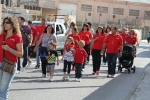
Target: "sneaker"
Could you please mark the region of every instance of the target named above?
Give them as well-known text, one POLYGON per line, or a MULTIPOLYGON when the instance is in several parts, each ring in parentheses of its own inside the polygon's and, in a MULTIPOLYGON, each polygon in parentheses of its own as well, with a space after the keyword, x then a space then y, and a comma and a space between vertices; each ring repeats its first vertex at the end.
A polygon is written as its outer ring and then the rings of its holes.
POLYGON ((43 78, 46 78, 46 75, 44 74, 43 73, 41 77, 43 78))
POLYGON ((79 78, 78 81, 81 82, 81 78, 79 78))
POLYGON ((78 81, 78 78, 75 78, 75 81, 78 81))
POLYGON ((114 75, 111 75, 111 78, 114 78, 114 75))
POLYGON ((66 76, 63 76, 62 81, 65 81, 66 80, 66 76))
POLYGON ((74 65, 72 68, 72 71, 76 70, 75 69, 74 65))
POLYGON ((67 76, 66 80, 69 81, 69 76, 67 76))
POLYGON ((25 67, 22 67, 21 70, 23 73, 25 69, 25 67))
POLYGON ((99 75, 100 73, 100 71, 97 71, 96 74, 99 75))
POLYGON ((111 75, 107 75, 107 78, 111 78, 111 75))
POLYGON ((84 68, 82 70, 84 73, 84 68))
POLYGON ((106 63, 102 63, 105 65, 106 65, 106 63))
POLYGON ((16 74, 20 74, 21 73, 18 69, 16 72, 16 74))
POLYGON ((32 63, 30 62, 29 62, 27 67, 30 67, 32 63))
POLYGON ((50 77, 49 80, 51 82, 53 82, 53 78, 50 77))
POLYGON ((92 75, 95 75, 95 72, 93 72, 92 75))
POLYGON ((37 69, 41 66, 37 65, 36 64, 35 69, 37 69))

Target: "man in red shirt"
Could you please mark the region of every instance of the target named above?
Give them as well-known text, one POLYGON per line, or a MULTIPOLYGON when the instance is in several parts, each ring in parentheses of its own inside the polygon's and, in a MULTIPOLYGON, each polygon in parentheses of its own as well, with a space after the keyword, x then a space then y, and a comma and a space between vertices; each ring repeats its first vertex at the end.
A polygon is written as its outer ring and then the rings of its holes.
POLYGON ((31 64, 30 56, 32 52, 33 54, 33 50, 35 46, 36 41, 37 43, 38 33, 35 27, 33 26, 32 21, 28 21, 28 25, 29 25, 32 31, 33 41, 32 39, 31 47, 29 47, 28 52, 28 62, 29 62, 28 66, 32 65, 31 64))
POLYGON ((116 67, 116 61, 118 56, 118 52, 120 49, 119 56, 120 57, 122 56, 123 46, 123 40, 121 36, 117 33, 117 28, 115 27, 113 27, 111 28, 112 34, 108 34, 110 35, 104 40, 103 48, 101 52, 101 54, 103 54, 106 47, 107 51, 106 54, 107 52, 108 67, 108 73, 107 77, 109 77, 114 78, 116 67))
MULTIPOLYGON (((37 26, 36 27, 38 34, 37 42, 39 40, 41 35, 43 34, 46 27, 46 20, 44 18, 41 20, 41 24, 37 26)), ((39 52, 39 48, 38 46, 36 53, 36 57, 37 63, 35 67, 35 68, 39 68, 40 66, 40 61, 39 52)))

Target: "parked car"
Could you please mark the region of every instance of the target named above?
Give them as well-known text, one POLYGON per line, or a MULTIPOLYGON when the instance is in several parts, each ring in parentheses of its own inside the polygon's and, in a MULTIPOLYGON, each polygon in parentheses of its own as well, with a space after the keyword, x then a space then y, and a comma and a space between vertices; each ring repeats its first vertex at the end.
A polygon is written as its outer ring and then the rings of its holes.
MULTIPOLYGON (((64 25, 64 24, 56 22, 47 22, 47 25, 52 25, 54 29, 55 33, 53 34, 56 36, 58 44, 56 48, 56 50, 61 52, 62 55, 64 47, 64 46, 66 39, 65 32, 66 34, 66 29, 64 25)), ((41 21, 32 21, 33 24, 36 28, 36 26, 41 24, 41 21)))

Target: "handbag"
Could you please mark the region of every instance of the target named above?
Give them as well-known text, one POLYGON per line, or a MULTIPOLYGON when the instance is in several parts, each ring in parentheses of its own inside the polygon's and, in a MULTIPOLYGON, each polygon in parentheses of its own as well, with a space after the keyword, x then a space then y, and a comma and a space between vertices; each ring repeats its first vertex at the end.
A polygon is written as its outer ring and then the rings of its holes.
POLYGON ((1 66, 0 67, 1 70, 10 74, 13 74, 14 70, 16 66, 16 63, 11 62, 5 59, 4 59, 1 66))
POLYGON ((27 42, 30 43, 31 43, 31 38, 26 32, 22 26, 21 25, 20 29, 25 35, 27 39, 27 42))

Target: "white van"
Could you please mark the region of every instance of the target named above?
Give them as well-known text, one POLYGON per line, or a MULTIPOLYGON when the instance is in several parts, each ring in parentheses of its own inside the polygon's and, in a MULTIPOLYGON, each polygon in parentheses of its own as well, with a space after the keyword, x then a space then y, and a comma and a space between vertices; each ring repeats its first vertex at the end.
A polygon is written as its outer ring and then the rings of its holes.
MULTIPOLYGON (((55 33, 53 34, 56 36, 58 44, 56 48, 57 51, 61 51, 61 55, 63 52, 64 46, 66 39, 65 32, 66 34, 66 29, 64 25, 64 24, 56 22, 47 22, 47 25, 52 25, 54 29, 55 33)), ((41 21, 32 21, 33 24, 36 28, 36 26, 41 24, 41 21)))

